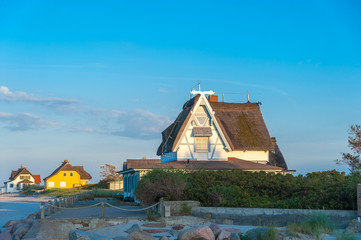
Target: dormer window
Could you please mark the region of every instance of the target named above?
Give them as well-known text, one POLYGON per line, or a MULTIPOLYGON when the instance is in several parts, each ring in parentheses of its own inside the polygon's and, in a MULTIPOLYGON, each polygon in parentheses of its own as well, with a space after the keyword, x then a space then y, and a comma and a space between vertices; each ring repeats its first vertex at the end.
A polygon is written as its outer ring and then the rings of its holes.
POLYGON ((73 172, 70 172, 70 176, 73 176, 73 172))
POLYGON ((66 176, 66 172, 64 170, 63 175, 65 178, 66 176))

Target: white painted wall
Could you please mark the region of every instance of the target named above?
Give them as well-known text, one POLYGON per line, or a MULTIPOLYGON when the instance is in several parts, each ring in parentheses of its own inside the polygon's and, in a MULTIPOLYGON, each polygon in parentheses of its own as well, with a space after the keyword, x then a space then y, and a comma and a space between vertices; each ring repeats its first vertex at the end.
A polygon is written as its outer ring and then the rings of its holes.
POLYGON ((19 192, 19 190, 20 189, 20 191, 23 187, 23 184, 20 183, 19 187, 19 189, 18 189, 17 184, 23 180, 25 179, 20 179, 20 176, 28 176, 30 177, 29 181, 35 182, 35 179, 29 174, 20 174, 17 178, 12 181, 8 182, 5 185, 7 194, 8 193, 19 192), (11 187, 11 184, 13 184, 13 187, 11 187))
POLYGON ((269 160, 269 151, 231 151, 233 152, 228 152, 227 155, 229 157, 239 158, 239 159, 251 161, 261 163, 267 163, 269 160))

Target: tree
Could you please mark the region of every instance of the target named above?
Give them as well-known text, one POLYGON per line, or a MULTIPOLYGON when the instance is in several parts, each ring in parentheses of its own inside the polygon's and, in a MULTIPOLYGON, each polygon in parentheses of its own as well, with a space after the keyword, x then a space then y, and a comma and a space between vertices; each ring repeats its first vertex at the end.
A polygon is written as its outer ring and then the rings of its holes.
POLYGON ((359 125, 351 125, 350 129, 349 130, 348 145, 353 153, 341 153, 342 155, 342 159, 337 159, 336 162, 338 164, 344 164, 349 165, 351 173, 360 172, 361 170, 361 126, 359 125))
POLYGON ((99 167, 101 168, 100 177, 101 178, 100 183, 110 182, 113 181, 117 181, 122 180, 122 176, 117 173, 119 171, 115 165, 111 164, 106 164, 99 167))

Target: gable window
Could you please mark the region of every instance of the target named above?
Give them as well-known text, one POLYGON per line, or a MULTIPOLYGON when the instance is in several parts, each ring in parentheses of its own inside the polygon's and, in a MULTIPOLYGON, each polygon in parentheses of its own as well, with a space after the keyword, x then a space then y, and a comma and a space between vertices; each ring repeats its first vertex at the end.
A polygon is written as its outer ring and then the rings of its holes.
POLYGON ((210 138, 206 137, 195 137, 195 150, 198 152, 207 152, 208 150, 208 139, 210 138))
POLYGON ((70 172, 70 176, 73 176, 73 172, 70 172))
POLYGON ((66 172, 63 172, 63 176, 65 177, 66 176, 66 172))

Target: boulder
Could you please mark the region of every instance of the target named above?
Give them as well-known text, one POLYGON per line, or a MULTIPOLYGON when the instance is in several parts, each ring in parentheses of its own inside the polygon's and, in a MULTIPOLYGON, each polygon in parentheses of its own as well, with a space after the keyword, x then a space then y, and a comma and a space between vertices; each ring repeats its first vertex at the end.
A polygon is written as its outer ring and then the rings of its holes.
POLYGON ((73 230, 69 232, 69 240, 93 240, 91 239, 91 235, 90 233, 78 230, 73 230))
POLYGON ((9 231, 5 231, 5 232, 0 233, 0 239, 3 240, 12 240, 13 239, 12 236, 9 231))
POLYGON ((134 231, 130 234, 127 236, 135 240, 153 240, 157 239, 155 238, 150 234, 141 230, 136 230, 134 231))
POLYGON ((230 240, 240 240, 240 238, 239 234, 235 233, 231 233, 231 235, 230 240))
POLYGON ((184 225, 180 224, 178 225, 176 225, 172 227, 172 229, 177 230, 182 230, 184 227, 184 225))
POLYGON ((169 239, 167 236, 163 236, 159 239, 162 240, 169 240, 169 239))
POLYGON ((200 227, 196 227, 180 231, 178 235, 178 240, 191 240, 195 239, 200 240, 215 240, 215 236, 209 226, 202 226, 200 227))
POLYGON ((142 231, 148 232, 146 233, 154 234, 167 232, 170 230, 168 229, 145 229, 142 231))
POLYGON ((113 237, 113 240, 134 240, 132 238, 123 236, 116 236, 118 237, 113 237))
POLYGON ((169 233, 170 235, 176 238, 178 237, 179 231, 177 230, 173 230, 175 229, 169 231, 169 233))
POLYGON ((219 233, 220 233, 222 229, 219 225, 215 223, 211 223, 209 226, 209 227, 212 231, 215 237, 217 237, 219 233))
POLYGON ((351 221, 348 225, 345 231, 345 232, 350 234, 355 233, 360 233, 361 231, 361 222, 359 222, 355 219, 351 221))
POLYGON ((241 230, 236 228, 229 227, 225 227, 224 229, 223 227, 223 230, 233 233, 237 233, 238 235, 242 234, 241 230))
POLYGON ((14 233, 13 234, 13 238, 16 240, 20 239, 27 233, 31 226, 31 225, 26 223, 18 227, 14 233))
POLYGON ((129 234, 133 233, 134 231, 141 230, 138 224, 133 224, 132 227, 131 226, 128 230, 124 231, 129 234))
POLYGON ((9 222, 8 220, 2 228, 8 228, 14 225, 18 220, 9 220, 9 222))
POLYGON ((231 232, 225 231, 226 230, 221 230, 218 235, 216 239, 217 240, 230 240, 231 236, 231 232))

